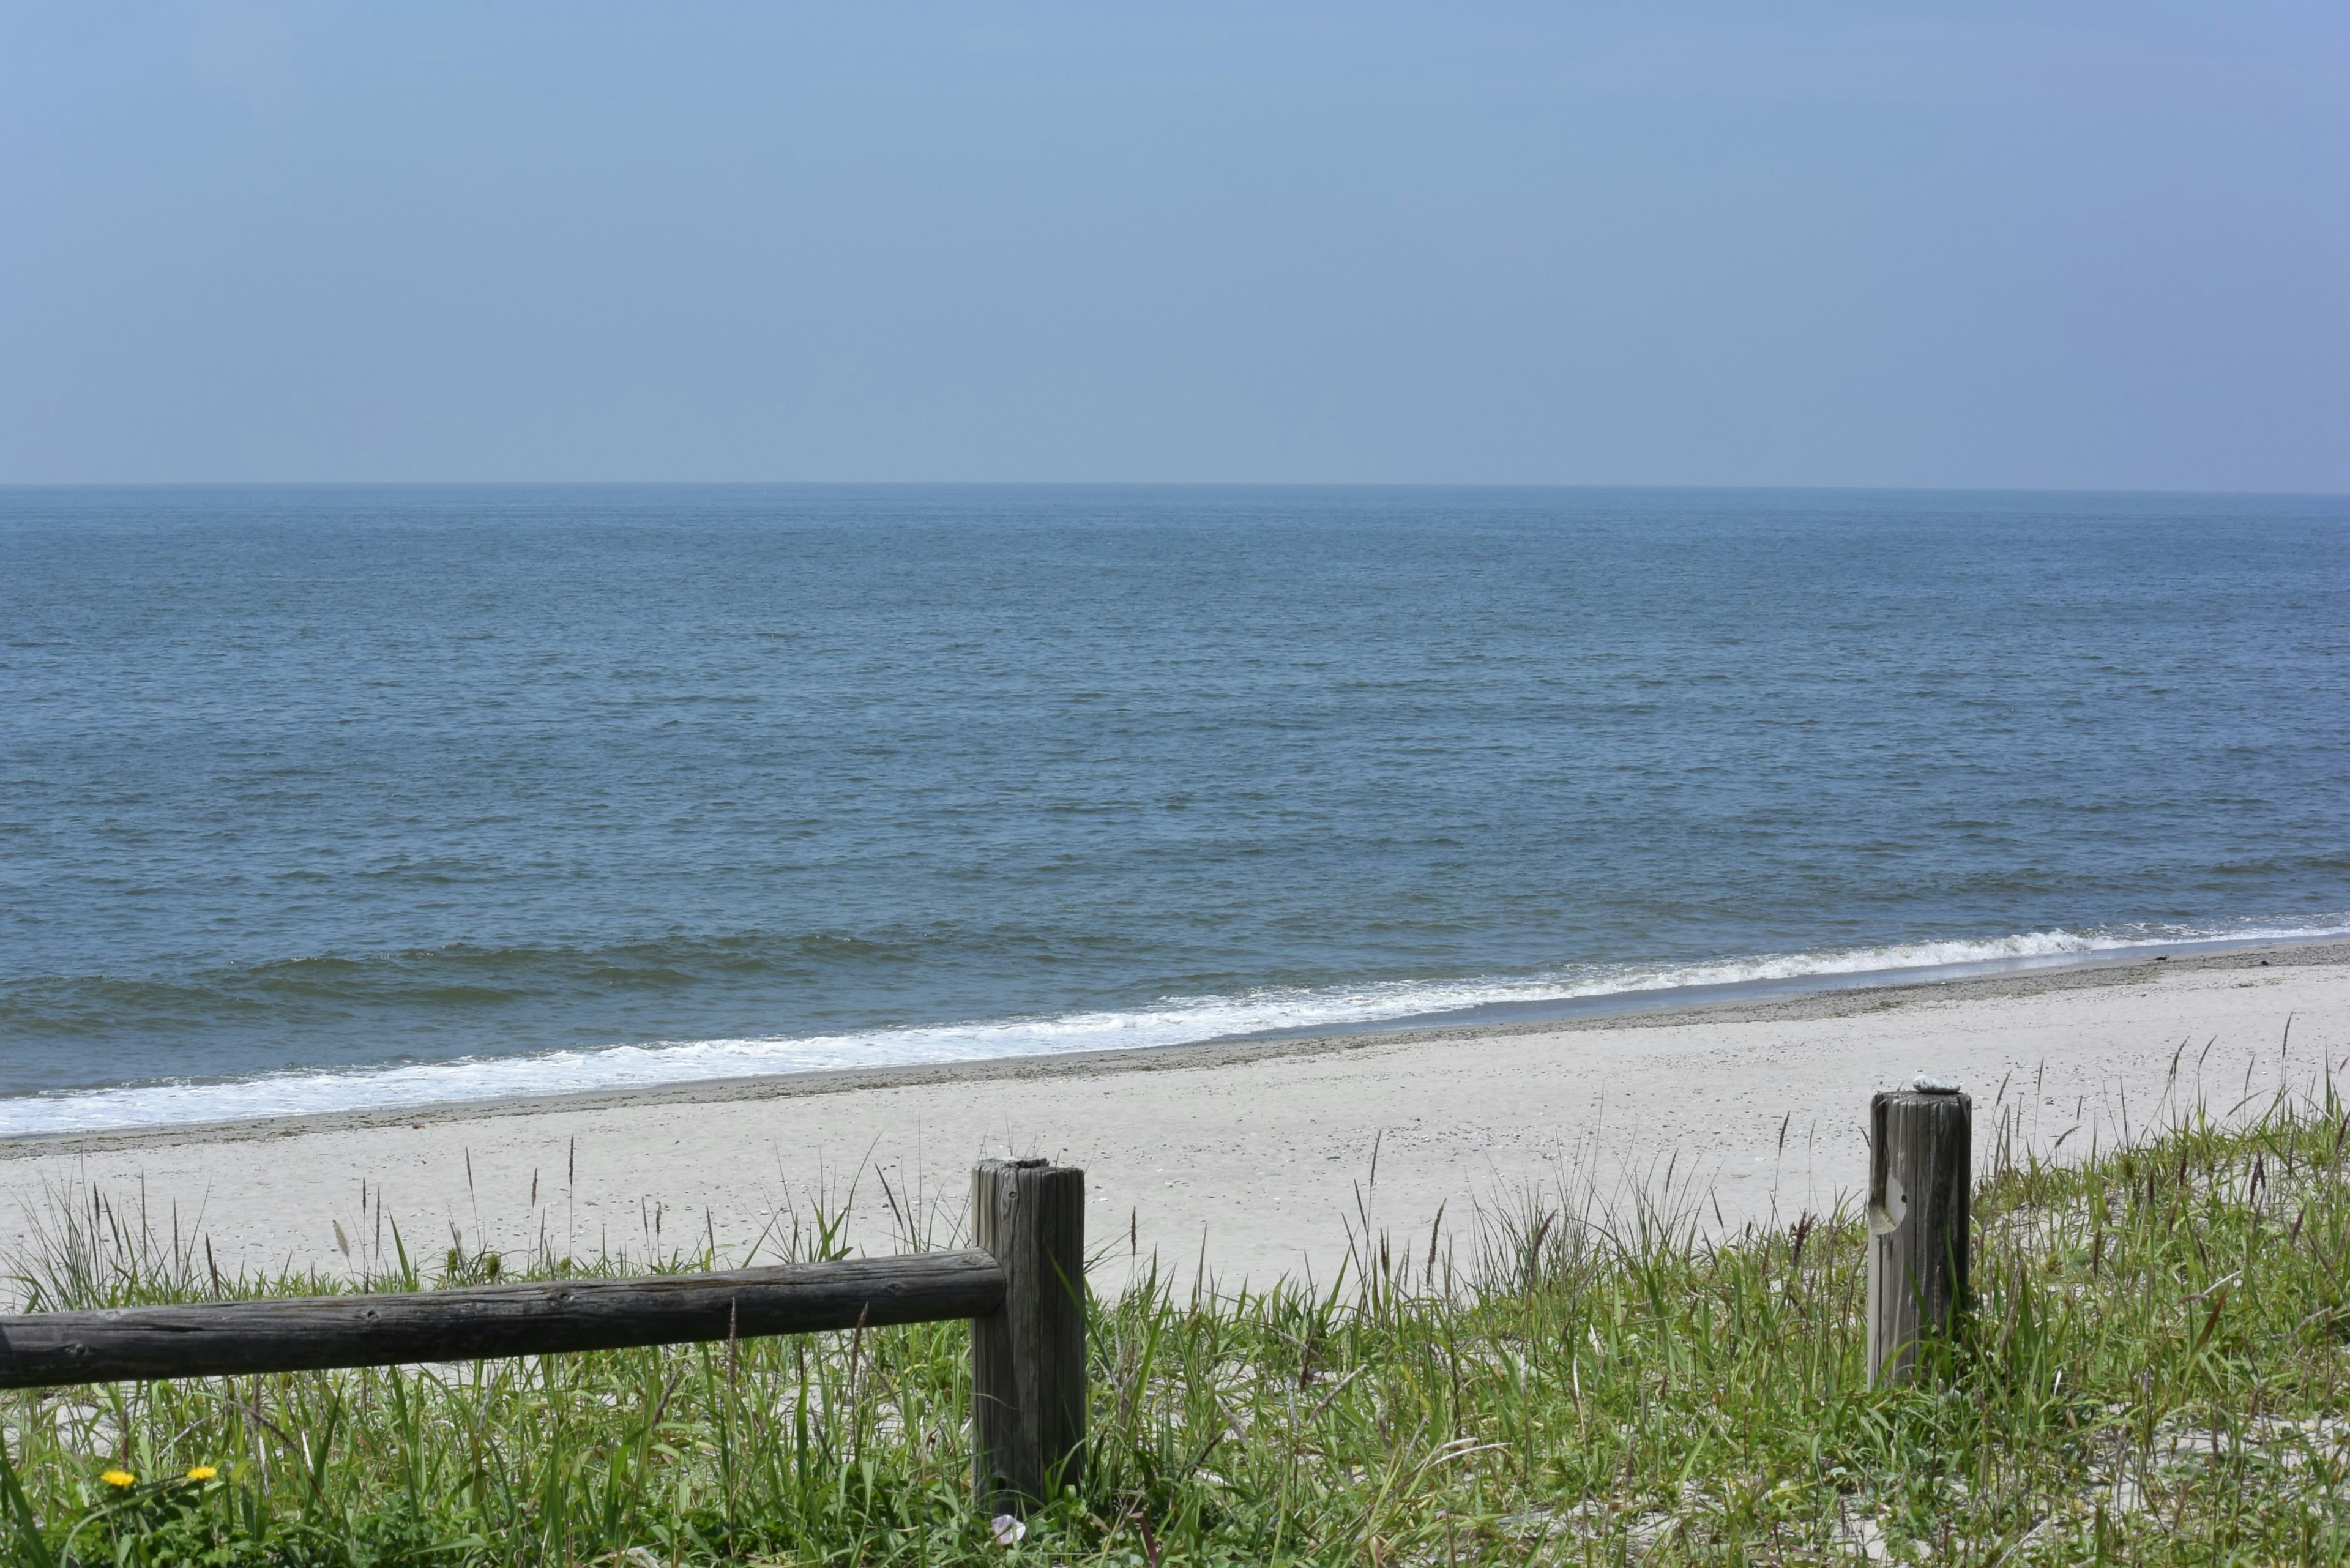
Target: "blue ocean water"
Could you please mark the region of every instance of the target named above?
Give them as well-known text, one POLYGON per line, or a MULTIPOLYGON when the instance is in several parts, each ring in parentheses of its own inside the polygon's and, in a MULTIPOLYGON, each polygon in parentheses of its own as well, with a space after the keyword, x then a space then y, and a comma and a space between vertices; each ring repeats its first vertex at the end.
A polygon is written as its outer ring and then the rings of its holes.
POLYGON ((1014 487, 346 488, 0 490, 0 1132, 53 1130, 1185 1039, 1605 991, 2242 934, 2350 929, 2350 500, 1929 493, 1014 487))

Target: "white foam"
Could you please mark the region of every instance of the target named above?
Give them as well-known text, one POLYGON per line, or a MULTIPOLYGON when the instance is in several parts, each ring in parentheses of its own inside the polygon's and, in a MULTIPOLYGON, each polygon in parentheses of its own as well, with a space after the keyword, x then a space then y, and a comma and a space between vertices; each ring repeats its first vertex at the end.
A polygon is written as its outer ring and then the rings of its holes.
POLYGON ((1200 1042, 1250 1033, 1378 1023, 1477 1007, 1824 977, 1949 970, 2200 942, 2306 940, 2350 934, 2350 922, 2304 927, 2089 933, 2049 930, 1982 940, 1947 940, 1675 964, 1576 966, 1535 975, 1399 982, 1323 989, 1267 989, 1232 996, 1169 997, 1149 1007, 815 1036, 659 1042, 357 1070, 284 1073, 227 1082, 149 1084, 0 1100, 0 1137, 113 1130, 619 1089, 827 1069, 943 1063, 1200 1042))

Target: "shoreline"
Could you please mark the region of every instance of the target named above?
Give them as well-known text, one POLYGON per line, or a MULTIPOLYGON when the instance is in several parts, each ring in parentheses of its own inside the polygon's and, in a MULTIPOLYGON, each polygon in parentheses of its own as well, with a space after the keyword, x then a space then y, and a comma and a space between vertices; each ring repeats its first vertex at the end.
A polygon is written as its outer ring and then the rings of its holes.
POLYGON ((1950 974, 1908 970, 1827 973, 1719 986, 1612 992, 1498 1007, 1534 1014, 1434 1023, 1444 1014, 1139 1046, 713 1078, 649 1085, 78 1131, 0 1135, 0 1168, 24 1158, 116 1152, 197 1142, 228 1142, 660 1106, 723 1105, 961 1083, 1019 1082, 1166 1071, 1338 1054, 1376 1047, 1674 1026, 1700 1020, 1724 1023, 1803 1021, 1877 1012, 1924 1000, 2022 997, 2132 983, 2139 971, 2160 965, 2168 972, 2350 964, 2350 937, 2184 942, 2169 948, 2115 949, 2054 958, 1954 966, 1989 972, 1950 974), (1690 999, 1688 991, 1767 991, 1771 994, 1690 999), (1555 1009, 1586 1005, 1588 1016, 1559 1015, 1555 1009))
POLYGON ((2350 1054, 2350 942, 2332 941, 1873 987, 1584 1019, 1319 1035, 672 1086, 666 1090, 16 1140, 0 1148, 0 1260, 38 1244, 45 1226, 102 1198, 134 1227, 209 1242, 223 1271, 361 1272, 384 1267, 395 1245, 430 1261, 452 1245, 522 1257, 716 1254, 742 1262, 822 1208, 850 1210, 841 1238, 853 1251, 893 1252, 957 1224, 972 1158, 1040 1154, 1086 1169, 1097 1280, 1106 1289, 1152 1267, 1218 1281, 1331 1280, 1366 1229, 1472 1250, 1484 1221, 1534 1194, 1580 1191, 1620 1206, 1661 1200, 1713 1231, 1831 1211, 1860 1185, 1867 1096, 1926 1069, 1959 1078, 1975 1096, 1978 1169, 2002 1137, 2054 1158, 2082 1156, 2199 1102, 2223 1116, 2282 1082, 2305 1088, 2350 1054))

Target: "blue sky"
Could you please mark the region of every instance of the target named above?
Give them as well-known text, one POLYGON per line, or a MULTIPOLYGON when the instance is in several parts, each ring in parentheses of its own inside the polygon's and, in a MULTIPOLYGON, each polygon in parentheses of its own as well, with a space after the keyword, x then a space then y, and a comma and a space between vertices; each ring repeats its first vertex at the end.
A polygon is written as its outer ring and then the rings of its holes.
POLYGON ((0 27, 0 481, 632 479, 1316 481, 2350 490, 2350 6, 2307 4, 1388 5, 118 5, 8 0, 0 27))

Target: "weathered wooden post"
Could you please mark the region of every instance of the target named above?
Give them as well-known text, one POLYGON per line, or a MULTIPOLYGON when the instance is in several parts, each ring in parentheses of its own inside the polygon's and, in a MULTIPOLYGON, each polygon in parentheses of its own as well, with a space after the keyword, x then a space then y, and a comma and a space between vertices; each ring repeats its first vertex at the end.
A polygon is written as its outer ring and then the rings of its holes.
POLYGON ((1866 1293, 1868 1376, 1871 1383, 1905 1381, 1913 1374, 1921 1336, 1944 1334, 1968 1302, 1970 1238, 1970 1100, 1956 1085, 1921 1074, 1908 1089, 1876 1094, 1871 1107, 1871 1167, 1866 1213, 1869 1240, 1866 1293))
POLYGON ((988 1159, 974 1168, 972 1211, 975 1243, 996 1259, 1005 1272, 1004 1303, 996 1313, 972 1320, 973 1484, 983 1509, 1017 1512, 1081 1480, 1085 1461, 1087 1392, 1084 1257, 1084 1172, 1038 1160, 988 1159))

